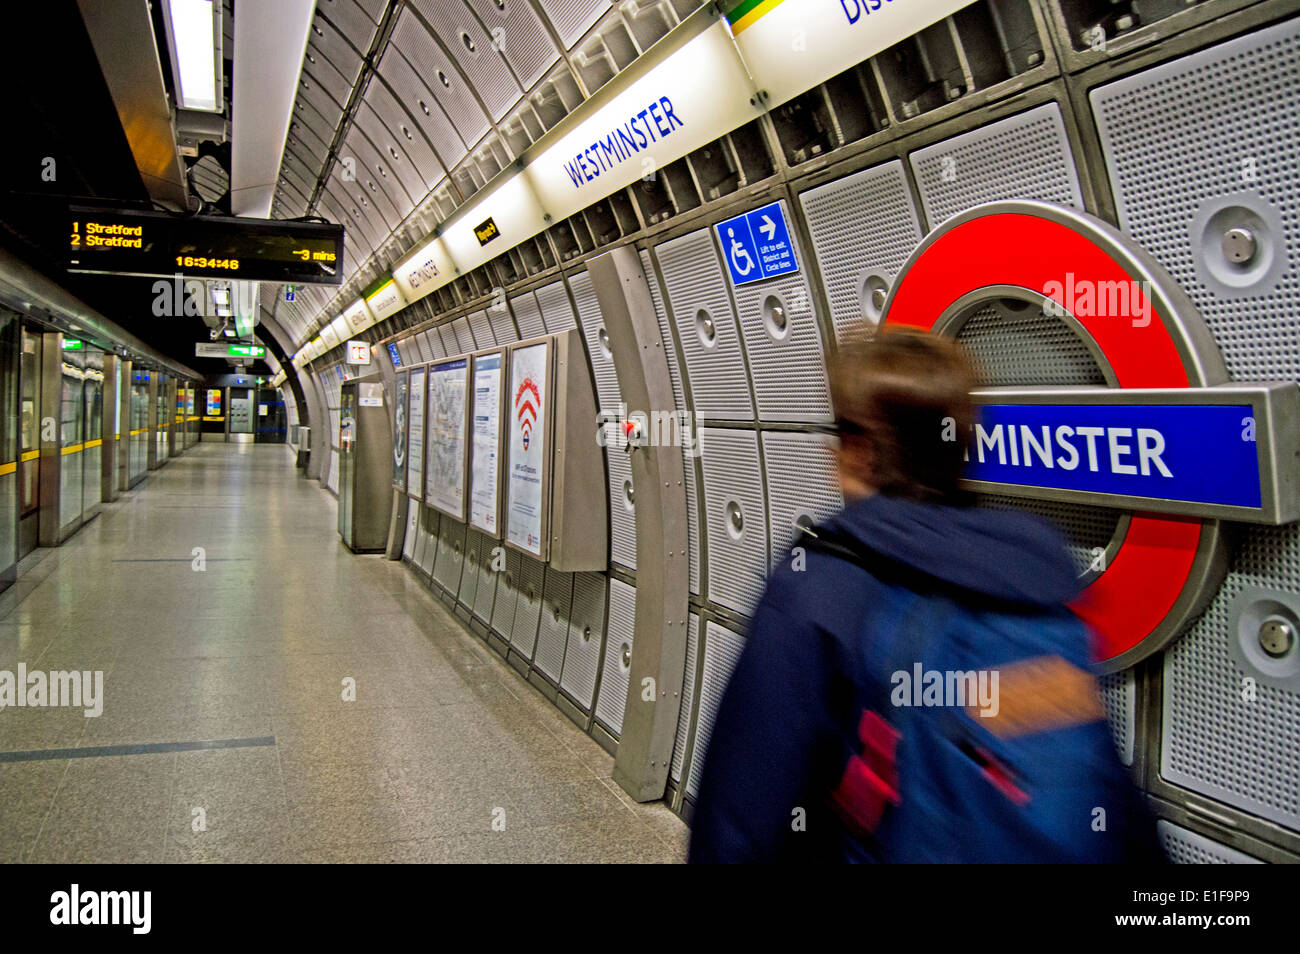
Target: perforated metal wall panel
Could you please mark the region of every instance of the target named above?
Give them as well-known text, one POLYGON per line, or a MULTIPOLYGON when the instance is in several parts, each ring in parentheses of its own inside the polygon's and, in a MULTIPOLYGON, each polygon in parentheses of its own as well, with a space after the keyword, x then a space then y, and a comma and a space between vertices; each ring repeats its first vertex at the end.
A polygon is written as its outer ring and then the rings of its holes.
POLYGON ((609 0, 539 0, 541 6, 567 49, 573 46, 610 6, 609 0))
POLYGON ((670 777, 675 781, 680 782, 691 723, 694 698, 699 636, 699 614, 690 613, 687 637, 687 647, 678 723, 670 768, 670 777))
POLYGON ((413 200, 390 170, 391 162, 384 160, 359 128, 354 126, 344 142, 342 154, 344 159, 355 158, 357 163, 356 174, 359 183, 364 186, 389 229, 394 228, 414 207, 413 200))
POLYGON ((443 352, 448 356, 454 356, 462 353, 462 349, 454 329, 450 323, 446 323, 433 330, 438 334, 442 345, 443 352))
POLYGON ((775 422, 828 423, 832 420, 829 385, 827 380, 821 331, 814 315, 810 290, 802 269, 804 257, 792 232, 791 241, 796 258, 801 264, 800 272, 735 288, 734 295, 760 419, 775 422))
POLYGON ((536 289, 535 293, 542 315, 543 323, 547 333, 555 333, 576 327, 576 321, 573 308, 564 284, 561 280, 536 289))
POLYGON ((757 435, 753 430, 704 428, 702 437, 705 514, 708 545, 708 599, 742 613, 748 613, 761 595, 767 570, 768 548, 766 511, 759 468, 757 435))
POLYGON ((558 683, 562 671, 566 643, 572 616, 573 574, 554 571, 548 567, 545 574, 544 595, 534 663, 537 669, 553 682, 558 683))
POLYGON ((1100 678, 1102 699, 1105 706, 1114 744, 1123 764, 1130 767, 1133 762, 1136 703, 1136 682, 1133 670, 1129 669, 1116 673, 1105 675, 1100 678))
MULTIPOLYGON (((402 77, 404 85, 395 84, 400 99, 410 96, 423 100, 432 113, 434 100, 422 96, 421 89, 436 91, 436 102, 442 105, 464 144, 475 143, 490 130, 488 119, 459 70, 445 57, 433 39, 410 10, 403 10, 398 19, 383 66, 385 76, 402 77), (388 62, 394 55, 394 48, 409 61, 409 70, 388 62), (419 86, 410 84, 414 78, 419 86)), ((439 148, 439 142, 431 137, 435 147, 439 148)), ((444 163, 452 162, 444 157, 444 163)))
MULTIPOLYGON (((410 160, 425 188, 420 198, 442 178, 445 172, 440 160, 420 128, 419 117, 410 115, 401 105, 385 83, 373 78, 367 87, 358 121, 377 145, 386 148, 389 144, 384 137, 391 138, 410 160)), ((444 115, 442 122, 447 123, 447 131, 455 136, 444 115)), ((423 115, 416 104, 412 102, 410 106, 423 115)))
MULTIPOLYGON (((675 340, 671 330, 662 292, 648 251, 640 250, 640 257, 659 325, 661 338, 674 394, 676 409, 684 412, 688 410, 675 340)), ((683 465, 687 503, 688 529, 688 555, 691 592, 697 595, 701 594, 700 575, 700 545, 698 515, 698 489, 693 452, 684 443, 683 450, 683 465)))
POLYGON ((540 308, 536 299, 532 292, 526 292, 509 300, 519 331, 522 340, 543 336, 546 332, 540 308))
POLYGON ((905 261, 923 237, 920 219, 910 194, 902 161, 894 160, 801 193, 800 198, 838 341, 842 342, 879 322, 880 309, 872 304, 871 297, 876 278, 888 290, 905 261))
MULTIPOLYGON (((317 58, 316 62, 305 61, 299 85, 305 92, 316 91, 323 91, 328 94, 328 100, 341 112, 350 95, 352 83, 324 58, 317 58)), ((331 116, 330 104, 314 97, 308 97, 326 119, 331 116)))
POLYGON ((498 120, 520 99, 521 91, 504 58, 478 20, 460 0, 411 0, 412 6, 420 12, 457 61, 474 91, 486 106, 493 120, 498 120))
POLYGON ((470 329, 477 348, 481 349, 494 345, 496 341, 485 310, 481 310, 469 314, 467 317, 470 329))
POLYGON ((1072 325, 1055 316, 1048 316, 1028 305, 999 303, 982 306, 966 320, 956 337, 965 347, 976 365, 983 385, 1008 387, 1044 384, 1086 386, 1105 386, 1106 379, 1088 347, 1072 325))
POLYGON ((331 450, 330 459, 329 472, 327 482, 328 489, 336 493, 338 488, 338 463, 339 455, 337 450, 331 450))
POLYGON ((424 509, 422 505, 413 500, 410 505, 416 508, 419 515, 416 527, 416 541, 412 561, 413 565, 421 571, 427 573, 425 567, 427 563, 426 555, 429 544, 429 537, 425 521, 424 509))
MULTIPOLYGON (((412 138, 408 139, 399 132, 396 125, 390 130, 383 121, 366 102, 361 102, 356 114, 356 128, 362 132, 380 155, 382 168, 398 181, 414 203, 421 202, 430 189, 441 177, 441 170, 423 138, 412 127, 414 123, 403 115, 403 123, 412 138), (432 177, 426 178, 420 164, 415 162, 408 151, 408 147, 413 147, 418 139, 428 160, 426 164, 433 170, 432 177)), ((380 91, 384 89, 381 83, 370 83, 371 88, 380 91)))
POLYGON ((827 519, 843 507, 843 498, 838 484, 834 451, 834 439, 827 435, 774 432, 763 432, 762 439, 764 452, 771 526, 771 557, 773 565, 783 559, 798 532, 800 522, 810 526, 827 519))
POLYGON ((405 535, 403 545, 403 558, 409 562, 414 562, 418 531, 419 508, 415 503, 411 502, 408 506, 408 512, 405 535))
POLYGON ((357 49, 365 51, 373 40, 379 18, 382 14, 384 0, 366 0, 360 6, 352 0, 318 0, 316 11, 316 20, 323 14, 348 38, 357 49))
POLYGON ((574 576, 572 623, 569 630, 560 686, 584 711, 589 711, 593 700, 605 627, 607 578, 597 573, 579 573, 574 576))
POLYGON ((431 508, 425 507, 423 517, 426 535, 426 546, 420 561, 420 566, 425 573, 432 576, 437 561, 441 527, 441 514, 431 508))
POLYGON ((361 36, 345 38, 338 28, 325 17, 317 15, 313 17, 309 35, 307 52, 318 56, 323 55, 346 77, 354 84, 360 71, 361 63, 361 55, 348 40, 361 45, 360 49, 364 52, 373 32, 373 26, 361 36))
POLYGON ((558 50, 533 7, 526 3, 506 3, 499 0, 468 0, 469 5, 477 15, 489 34, 500 39, 504 54, 524 90, 530 90, 558 58, 558 50))
POLYGON ((468 353, 477 349, 467 318, 463 316, 452 321, 452 327, 458 343, 458 353, 468 353))
POLYGON ((501 307, 488 307, 487 312, 495 339, 498 344, 505 344, 519 340, 509 308, 502 303, 501 307))
POLYGON ((667 297, 685 358, 695 411, 710 420, 753 420, 753 412, 748 377, 727 285, 716 253, 711 229, 705 228, 663 243, 654 250, 662 271, 667 297))
POLYGON ((909 156, 929 228, 937 227, 949 218, 973 206, 1002 199, 1036 199, 1081 209, 1083 205, 1079 180, 1058 104, 1049 102, 1028 111, 917 150, 909 156))
MULTIPOLYGON (((467 155, 467 149, 458 130, 435 96, 421 80, 415 68, 391 45, 382 57, 376 79, 384 82, 395 100, 404 106, 430 144, 444 168, 452 168, 467 155)), ((430 79, 437 82, 431 72, 430 79)), ((372 80, 371 86, 375 86, 376 80, 372 80)))
POLYGON ((480 556, 479 579, 473 605, 473 615, 485 623, 489 622, 492 616, 498 581, 498 573, 494 568, 494 563, 497 559, 496 547, 500 546, 500 542, 483 535, 480 556))
POLYGON ((1300 380, 1300 168, 1300 21, 1290 20, 1100 87, 1090 94, 1122 228, 1154 255, 1190 295, 1210 327, 1235 380, 1300 380), (1220 245, 1224 230, 1241 224, 1255 233, 1259 249, 1251 263, 1241 266, 1228 263, 1220 245))
POLYGON ((398 351, 403 365, 408 367, 413 364, 418 363, 418 348, 415 344, 413 339, 409 338, 404 338, 397 342, 398 351), (415 355, 413 358, 412 351, 413 347, 415 350, 415 355))
POLYGON ((512 637, 514 618, 518 600, 518 583, 521 565, 521 556, 517 551, 509 550, 506 554, 505 573, 496 573, 497 579, 496 596, 492 612, 491 628, 508 642, 512 637))
POLYGON ((584 270, 569 280, 582 330, 595 379, 599 410, 603 412, 616 413, 621 400, 621 395, 612 353, 602 339, 605 325, 589 272, 584 270))
POLYGON ((630 662, 635 625, 636 589, 619 580, 610 578, 610 583, 607 649, 605 654, 595 716, 616 735, 621 733, 630 673, 630 662))
POLYGON ((466 529, 465 558, 462 565, 462 573, 457 596, 458 603, 468 608, 472 608, 476 600, 484 546, 484 539, 481 534, 472 529, 466 529))
POLYGON ((1214 841, 1200 834, 1162 819, 1157 822, 1157 831, 1162 845, 1171 862, 1178 864, 1263 864, 1260 860, 1237 850, 1214 841))
POLYGON ((636 570, 636 536, 634 498, 631 463, 624 439, 618 423, 606 423, 602 428, 605 437, 610 516, 610 553, 612 561, 632 570, 636 570))
POLYGON ((433 573, 434 578, 453 598, 457 595, 463 570, 466 525, 450 519, 444 515, 440 521, 438 554, 433 573))
POLYGON ((441 335, 437 333, 436 328, 421 333, 420 337, 421 347, 427 356, 426 360, 434 360, 448 355, 444 347, 441 335))
POLYGON ((699 704, 687 782, 687 794, 694 797, 697 793, 712 730, 723 693, 743 649, 744 641, 741 636, 711 621, 705 622, 703 665, 699 704))
POLYGON ((532 659, 537 636, 544 589, 544 564, 525 556, 521 557, 515 617, 510 639, 513 648, 527 658, 532 659))
POLYGON ((1255 528, 1242 533, 1225 581, 1205 611, 1164 654, 1161 772, 1163 778, 1297 831, 1300 827, 1300 694, 1265 682, 1257 671, 1243 672, 1230 650, 1231 641, 1241 638, 1230 624, 1230 606, 1245 586, 1295 594, 1300 593, 1300 525, 1255 528), (1257 679, 1254 699, 1243 698, 1244 677, 1257 679))

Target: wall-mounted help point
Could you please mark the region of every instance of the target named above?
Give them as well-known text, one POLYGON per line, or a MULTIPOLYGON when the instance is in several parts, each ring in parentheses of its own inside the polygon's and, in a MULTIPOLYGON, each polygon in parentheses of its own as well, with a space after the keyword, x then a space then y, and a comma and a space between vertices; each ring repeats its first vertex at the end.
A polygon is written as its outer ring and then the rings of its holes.
POLYGON ((1257 679, 1262 683, 1291 691, 1300 690, 1300 595, 1254 587, 1244 587, 1229 606, 1229 639, 1231 655, 1244 674, 1257 679))

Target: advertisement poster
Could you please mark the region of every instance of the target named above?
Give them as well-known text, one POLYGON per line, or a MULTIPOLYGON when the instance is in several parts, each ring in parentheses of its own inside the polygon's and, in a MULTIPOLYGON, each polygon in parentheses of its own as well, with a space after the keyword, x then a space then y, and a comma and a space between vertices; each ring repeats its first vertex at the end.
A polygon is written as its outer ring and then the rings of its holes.
POLYGON ((508 541, 528 553, 541 557, 544 549, 544 521, 545 517, 543 487, 545 472, 547 436, 545 432, 547 411, 549 363, 549 342, 514 349, 511 354, 508 402, 509 423, 506 528, 508 541))
POLYGON ((416 369, 411 371, 408 394, 407 477, 406 494, 417 499, 422 498, 423 486, 423 450, 424 428, 425 370, 416 369))
POLYGON ((465 514, 467 359, 431 366, 429 371, 428 388, 429 440, 425 498, 428 503, 458 520, 463 520, 465 514))
POLYGON ((500 401, 502 355, 498 354, 477 357, 474 364, 473 397, 473 441, 470 508, 469 520, 471 525, 494 535, 498 534, 500 441, 501 428, 500 401))
POLYGON ((404 489, 406 482, 406 457, 407 376, 404 372, 396 377, 395 398, 393 405, 393 482, 396 487, 404 489))
POLYGON ((206 415, 210 417, 218 416, 222 414, 222 393, 221 389, 208 389, 206 397, 206 415))

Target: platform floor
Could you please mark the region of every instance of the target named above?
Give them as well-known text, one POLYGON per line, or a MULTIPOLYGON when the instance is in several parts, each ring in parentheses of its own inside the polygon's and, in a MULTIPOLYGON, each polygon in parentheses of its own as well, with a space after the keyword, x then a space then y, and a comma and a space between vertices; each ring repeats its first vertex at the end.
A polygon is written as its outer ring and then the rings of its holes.
POLYGON ((350 554, 338 541, 334 497, 297 473, 285 445, 199 444, 109 506, 63 547, 33 553, 29 571, 0 598, 0 670, 103 670, 103 713, 95 719, 69 708, 6 708, 0 711, 0 862, 672 862, 684 859, 688 829, 661 803, 637 806, 611 780, 613 760, 458 622, 400 563, 350 554), (356 679, 356 701, 342 701, 344 678, 356 679), (202 547, 207 568, 195 570, 195 548, 202 547), (195 746, 211 740, 229 740, 223 749, 195 746))

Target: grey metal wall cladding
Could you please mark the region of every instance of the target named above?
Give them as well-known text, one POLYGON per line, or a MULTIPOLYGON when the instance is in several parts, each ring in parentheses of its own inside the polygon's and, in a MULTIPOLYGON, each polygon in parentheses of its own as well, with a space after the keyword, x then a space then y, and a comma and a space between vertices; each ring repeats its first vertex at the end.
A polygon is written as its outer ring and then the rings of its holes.
POLYGON ((347 37, 333 24, 326 18, 314 15, 308 37, 308 50, 315 49, 328 58, 339 71, 354 82, 360 70, 362 56, 367 50, 371 36, 347 37))
POLYGON ((1094 89, 1091 96, 1122 228, 1152 253, 1187 291, 1210 326, 1234 380, 1300 380, 1300 194, 1300 170, 1295 159, 1300 147, 1300 21, 1290 20, 1094 89), (1221 248, 1224 230, 1243 224, 1256 234, 1259 251, 1246 267, 1228 263, 1221 248))
POLYGON ((569 630, 560 684, 562 689, 587 712, 591 708, 604 638, 607 578, 598 573, 579 573, 574 576, 572 623, 569 630))
MULTIPOLYGON (((416 203, 422 200, 440 176, 436 174, 433 178, 426 179, 421 169, 416 165, 406 147, 414 145, 394 129, 390 131, 381 119, 367 103, 363 102, 358 109, 356 116, 356 126, 367 138, 379 154, 382 167, 390 177, 400 183, 404 191, 416 203)), ((425 150, 434 169, 440 171, 425 143, 425 150)), ((380 88, 380 84, 372 84, 380 88)))
POLYGON ((440 522, 438 555, 433 574, 435 580, 455 598, 462 576, 465 541, 465 525, 444 516, 440 522))
MULTIPOLYGON (((661 289, 648 251, 640 250, 640 258, 656 314, 677 410, 684 412, 688 410, 675 340, 670 325, 661 289)), ((700 562, 700 539, 697 502, 698 494, 695 466, 695 459, 683 444, 683 464, 687 502, 688 530, 688 555, 691 593, 701 595, 700 562)))
MULTIPOLYGON (((295 119, 286 137, 286 150, 284 156, 284 165, 291 168, 295 163, 305 182, 314 184, 329 152, 328 144, 321 138, 321 132, 332 136, 332 131, 327 129, 321 130, 316 129, 306 120, 295 119)), ((315 112, 307 106, 302 112, 315 112)))
POLYGON ((905 261, 923 237, 920 219, 909 190, 902 161, 894 160, 801 193, 800 199, 829 306, 837 341, 844 341, 875 325, 881 314, 871 305, 871 295, 877 279, 890 288, 905 261))
POLYGON ((336 179, 331 178, 326 188, 340 215, 340 220, 360 233, 372 249, 378 244, 374 226, 367 215, 363 213, 359 206, 336 179))
POLYGON ((370 198, 382 212, 388 225, 395 226, 414 209, 414 201, 397 178, 392 168, 393 163, 383 157, 360 129, 354 126, 344 142, 342 156, 355 158, 357 163, 356 174, 358 183, 366 189, 370 198))
POLYGON ((610 537, 610 556, 613 561, 632 570, 636 570, 636 533, 634 503, 629 494, 632 484, 632 473, 630 457, 620 439, 619 426, 616 422, 603 425, 606 442, 607 474, 609 489, 610 537))
POLYGON ((1200 834, 1162 819, 1157 822, 1157 831, 1162 845, 1170 860, 1177 864, 1263 864, 1260 860, 1237 850, 1214 841, 1200 834))
POLYGON ((711 621, 706 621, 704 639, 703 668, 698 712, 688 774, 687 794, 693 797, 697 794, 714 722, 722 695, 743 649, 744 641, 741 636, 711 621))
POLYGON ((767 517, 760 475, 757 434, 750 430, 705 428, 702 434, 704 494, 708 548, 708 599, 742 613, 748 613, 761 595, 767 570, 768 554, 767 517))
POLYGON ((476 350, 475 343, 467 318, 462 316, 452 321, 452 328, 457 340, 459 348, 458 353, 468 353, 476 350))
POLYGON ((1028 111, 917 150, 909 156, 930 229, 972 206, 1003 199, 1037 199, 1081 209, 1083 205, 1078 177, 1058 104, 1048 103, 1028 111))
POLYGON ((530 90, 559 56, 558 49, 531 4, 504 0, 466 0, 488 32, 501 47, 523 89, 530 90))
MULTIPOLYGON (((421 99, 423 94, 409 83, 411 76, 421 77, 419 84, 434 94, 465 143, 475 143, 490 129, 488 118, 460 72, 438 47, 433 38, 410 10, 403 9, 392 35, 391 43, 409 62, 410 69, 403 92, 421 99)), ((391 50, 384 56, 385 64, 393 54, 391 50)), ((407 72, 394 65, 394 73, 407 72)), ((432 103, 426 98, 425 103, 432 109, 432 103)))
POLYGON ((397 345, 402 364, 409 367, 411 365, 418 362, 412 356, 411 350, 414 345, 414 340, 408 337, 400 340, 396 343, 397 345))
POLYGON ((435 328, 421 333, 421 339, 422 345, 427 356, 426 360, 430 360, 448 356, 441 337, 435 328))
POLYGON ((505 571, 496 573, 497 581, 496 596, 492 614, 492 629, 508 641, 511 639, 516 608, 518 600, 518 586, 521 564, 521 555, 516 551, 508 550, 505 559, 505 571))
POLYGON ((371 227, 374 248, 380 248, 391 233, 392 228, 398 220, 395 209, 373 180, 374 176, 358 164, 355 171, 356 181, 345 179, 342 165, 336 165, 333 177, 338 179, 344 194, 351 198, 352 204, 349 208, 354 221, 362 217, 371 227))
POLYGON ((521 562, 515 618, 511 635, 511 643, 514 649, 529 659, 533 657, 538 630, 544 591, 544 564, 528 557, 522 557, 521 562))
POLYGON ((558 683, 562 669, 566 642, 572 616, 573 574, 558 572, 548 567, 545 574, 544 593, 534 664, 539 670, 551 680, 558 683))
POLYGON ((576 327, 576 321, 572 305, 563 282, 558 281, 536 289, 535 293, 542 315, 543 323, 546 333, 554 333, 576 327))
POLYGON ((771 525, 771 556, 773 563, 782 560, 797 534, 800 520, 810 525, 826 519, 842 508, 843 500, 837 480, 833 438, 828 435, 767 432, 762 434, 771 525))
MULTIPOLYGON (((403 105, 434 149, 444 167, 451 168, 467 155, 467 149, 457 128, 439 100, 421 80, 415 68, 390 44, 380 62, 378 69, 378 78, 384 81, 394 99, 403 105)), ((436 83, 434 75, 430 73, 430 79, 436 83)))
POLYGON ((716 253, 711 229, 705 228, 661 244, 654 250, 664 277, 668 306, 672 312, 687 366, 695 411, 709 420, 753 420, 753 410, 748 379, 727 284, 716 253))
POLYGON ((421 518, 417 526, 417 538, 414 556, 414 563, 424 573, 428 573, 429 560, 428 556, 429 546, 429 535, 423 515, 423 506, 420 504, 421 518))
POLYGON ((352 0, 318 0, 316 11, 316 20, 323 14, 339 29, 356 48, 362 51, 368 50, 387 0, 366 0, 360 5, 352 0))
POLYGON ((539 0, 540 5, 567 49, 573 47, 589 28, 594 25, 610 6, 609 0, 539 0))
POLYGON ((1105 376, 1081 335, 1074 326, 1058 317, 1046 315, 1026 303, 1015 302, 1013 310, 1002 303, 983 305, 966 320, 957 335, 976 364, 982 384, 986 386, 1021 386, 1050 385, 1105 386, 1105 376))
POLYGON ((303 160, 299 159, 294 153, 287 149, 282 162, 281 173, 283 184, 292 188, 303 199, 308 199, 312 193, 318 180, 316 174, 312 173, 303 160))
POLYGON ((489 307, 487 311, 488 317, 497 344, 506 344, 520 339, 508 306, 503 303, 500 307, 489 307))
MULTIPOLYGON (((385 83, 373 79, 367 87, 359 120, 375 143, 382 143, 382 134, 387 133, 411 161, 425 188, 425 193, 441 180, 445 171, 437 155, 422 131, 418 116, 409 115, 385 83), (375 130, 376 123, 382 131, 375 130)), ((416 104, 409 103, 413 110, 423 115, 416 104)))
POLYGON ((636 589, 619 580, 610 579, 610 585, 607 643, 598 698, 594 714, 602 723, 616 734, 621 734, 630 674, 630 659, 633 646, 636 606, 636 589))
POLYGON ((1231 625, 1230 606, 1246 586, 1293 594, 1300 593, 1300 524, 1287 526, 1243 528, 1227 577, 1206 610, 1166 652, 1164 661, 1161 775, 1170 781, 1298 831, 1300 826, 1300 694, 1266 682, 1257 671, 1243 672, 1229 646, 1243 636, 1231 625), (1257 680, 1254 700, 1243 699, 1243 679, 1248 676, 1257 680))
POLYGON ((692 612, 689 617, 688 639, 682 692, 678 723, 670 768, 670 777, 675 781, 680 782, 689 735, 694 695, 699 636, 699 616, 692 612))
POLYGON ((317 86, 322 87, 328 92, 331 99, 341 107, 345 107, 352 92, 353 82, 342 74, 326 57, 316 57, 314 62, 309 59, 304 59, 303 76, 312 78, 317 86))
POLYGON ((404 558, 408 561, 414 561, 414 557, 417 538, 418 522, 419 515, 417 506, 411 504, 408 508, 408 514, 402 552, 404 558))
POLYGON ((444 353, 449 356, 460 354, 462 350, 455 331, 451 324, 447 323, 440 326, 433 330, 439 335, 444 353))
POLYGON ((498 572, 494 567, 500 565, 498 558, 503 552, 497 549, 501 544, 497 540, 484 536, 482 541, 480 557, 479 579, 473 605, 473 615, 487 624, 491 620, 494 606, 498 572))
MULTIPOLYGON (((829 385, 827 380, 822 337, 813 309, 810 290, 801 268, 800 273, 740 287, 735 290, 735 300, 761 420, 778 422, 829 423, 832 419, 829 385)), ((796 258, 803 264, 801 251, 793 238, 796 258)))
POLYGON ((522 92, 502 54, 477 19, 461 0, 412 0, 412 5, 422 13, 457 61, 472 86, 487 107, 492 119, 499 120, 521 98, 522 92))
POLYGON ((532 292, 526 292, 509 300, 510 306, 515 318, 521 338, 525 340, 530 338, 542 336, 546 333, 541 311, 536 299, 532 292))
POLYGON ((465 547, 460 584, 457 593, 457 601, 461 605, 472 609, 477 595, 483 550, 483 536, 472 529, 467 529, 465 547))
POLYGON ((431 508, 425 506, 423 519, 426 527, 427 544, 420 565, 426 574, 432 575, 437 561, 441 529, 441 523, 440 514, 431 508))
POLYGON ((612 353, 601 337, 604 327, 603 317, 594 290, 589 272, 585 270, 570 278, 569 285, 573 292, 581 327, 595 378, 599 410, 613 413, 617 411, 621 398, 621 394, 612 353))
POLYGON ((323 136, 328 130, 331 140, 342 116, 342 105, 336 102, 323 86, 318 83, 305 72, 300 79, 297 96, 311 106, 321 118, 319 125, 313 127, 323 136))
POLYGON ((480 310, 467 315, 468 322, 477 348, 489 347, 496 343, 495 336, 490 325, 486 310, 480 310))
POLYGON ((1136 683, 1132 668, 1100 677, 1102 699, 1105 706, 1113 741, 1123 764, 1130 767, 1133 761, 1136 700, 1136 683))

